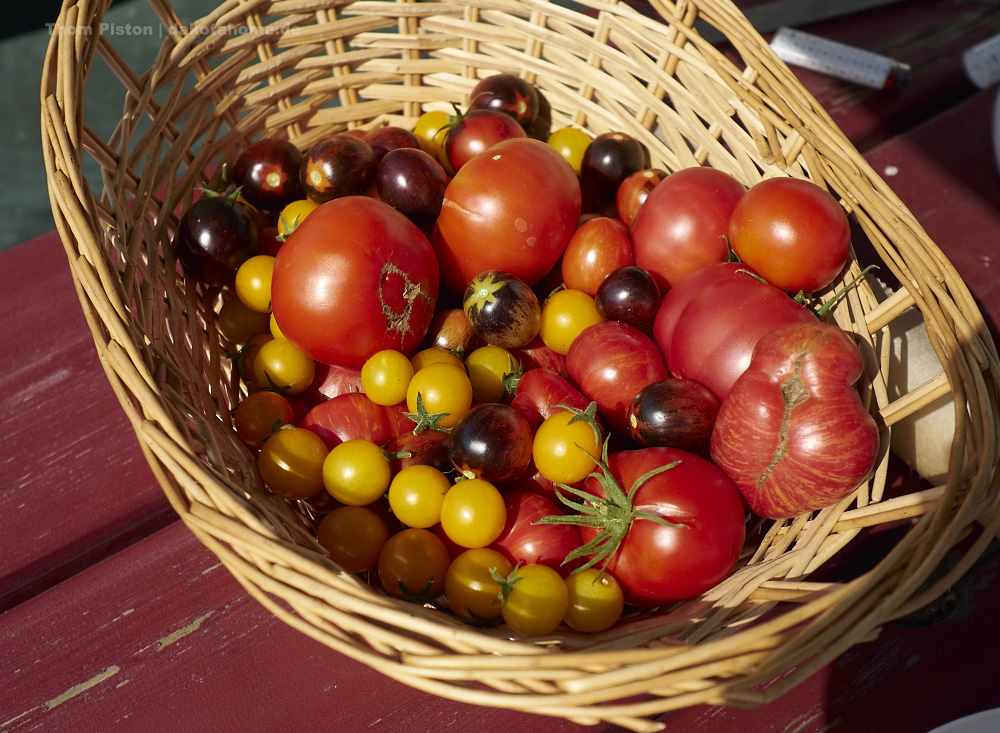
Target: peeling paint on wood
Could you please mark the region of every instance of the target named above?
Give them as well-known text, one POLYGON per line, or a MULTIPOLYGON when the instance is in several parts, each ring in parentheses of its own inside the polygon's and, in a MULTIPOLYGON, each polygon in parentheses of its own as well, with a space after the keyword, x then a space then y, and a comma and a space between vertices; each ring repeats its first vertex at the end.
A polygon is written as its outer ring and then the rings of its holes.
POLYGON ((120 670, 118 666, 113 665, 86 681, 73 686, 60 695, 44 703, 45 710, 51 710, 66 701, 94 687, 104 681, 117 674, 120 670))
POLYGON ((189 625, 185 626, 158 640, 158 644, 157 651, 158 651, 199 629, 203 622, 211 616, 213 612, 209 612, 197 619, 189 625))

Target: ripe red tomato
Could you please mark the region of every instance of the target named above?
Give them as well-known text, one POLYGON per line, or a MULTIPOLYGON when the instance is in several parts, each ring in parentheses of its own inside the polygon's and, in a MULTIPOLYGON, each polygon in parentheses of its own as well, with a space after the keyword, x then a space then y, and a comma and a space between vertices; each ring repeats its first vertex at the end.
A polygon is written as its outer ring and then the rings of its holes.
POLYGON ((543 517, 562 514, 561 510, 553 500, 532 491, 512 490, 503 492, 507 514, 507 521, 499 538, 492 543, 491 547, 499 550, 514 563, 533 564, 545 564, 565 575, 581 564, 578 560, 563 565, 564 558, 581 545, 578 529, 572 525, 536 524, 543 517))
POLYGON ((632 223, 632 236, 635 264, 651 272, 662 292, 675 285, 691 273, 708 264, 726 261, 729 253, 726 237, 729 231, 730 215, 746 190, 740 182, 724 172, 706 167, 693 167, 680 170, 667 176, 649 194, 632 223))
POLYGON ((568 242, 561 261, 561 274, 566 288, 580 290, 593 297, 604 278, 616 269, 633 263, 632 244, 627 226, 618 219, 600 216, 588 220, 579 226, 568 242))
POLYGON ((709 388, 722 401, 736 379, 749 365, 754 346, 763 335, 777 326, 794 322, 816 322, 816 316, 781 290, 763 281, 748 267, 740 263, 716 263, 705 267, 686 278, 664 296, 654 322, 653 335, 673 375, 697 382, 709 388))
MULTIPOLYGON (((737 489, 721 470, 710 462, 686 451, 667 447, 654 447, 611 454, 608 461, 609 472, 626 492, 645 474, 673 463, 677 464, 645 480, 636 491, 630 503, 624 495, 615 500, 626 503, 629 525, 619 546, 611 555, 607 568, 621 584, 628 602, 638 606, 653 606, 697 596, 720 582, 734 570, 745 539, 744 509, 737 489), (632 514, 633 509, 670 522, 665 524, 632 514)), ((584 484, 585 490, 598 497, 606 497, 605 490, 596 478, 591 477, 584 484)), ((598 530, 583 525, 579 530, 584 543, 596 538, 598 530)))
POLYGON ((733 211, 728 230, 730 244, 741 260, 756 270, 765 280, 786 291, 811 293, 830 284, 847 262, 850 244, 850 227, 845 211, 828 191, 807 180, 788 178, 771 178, 760 182, 751 187, 733 211))
POLYGON ((290 235, 277 255, 272 278, 272 312, 283 335, 319 362, 359 369, 370 356, 383 349, 394 349, 411 355, 421 342, 433 318, 438 293, 439 275, 433 251, 425 235, 404 215, 379 200, 362 196, 347 196, 330 201, 314 210, 290 235))
POLYGON ((867 477, 877 460, 879 449, 879 430, 853 385, 863 374, 864 362, 860 349, 847 333, 835 325, 819 322, 808 324, 791 324, 774 329, 758 341, 750 366, 737 381, 719 412, 711 442, 712 459, 731 477, 754 512, 768 518, 791 518, 804 512, 822 509, 849 495, 867 477))
POLYGON ((448 185, 432 239, 440 266, 442 283, 455 294, 462 294, 474 276, 487 270, 503 270, 534 286, 553 268, 575 229, 581 210, 580 182, 568 162, 551 147, 533 138, 513 138, 496 143, 487 154, 477 156, 462 167, 448 185))
POLYGON ((465 114, 447 130, 444 145, 445 153, 453 171, 457 171, 476 155, 484 151, 504 139, 528 137, 523 128, 514 117, 503 112, 486 109, 473 109, 465 114))
POLYGON ((586 397, 595 402, 610 427, 622 435, 629 435, 627 412, 632 400, 639 391, 653 382, 667 378, 669 374, 655 342, 634 326, 616 321, 603 321, 587 328, 573 341, 567 354, 567 369, 569 377, 586 397))
POLYGON ((524 372, 518 380, 515 392, 509 404, 528 418, 530 424, 534 427, 553 414, 563 409, 558 405, 564 405, 581 410, 586 410, 590 401, 565 378, 556 372, 545 368, 535 368, 524 372))
POLYGON ((372 402, 364 393, 348 392, 321 403, 309 410, 299 425, 311 430, 322 438, 329 448, 349 440, 363 438, 381 445, 407 431, 413 429, 413 421, 404 414, 405 407, 401 404, 386 407, 372 402))

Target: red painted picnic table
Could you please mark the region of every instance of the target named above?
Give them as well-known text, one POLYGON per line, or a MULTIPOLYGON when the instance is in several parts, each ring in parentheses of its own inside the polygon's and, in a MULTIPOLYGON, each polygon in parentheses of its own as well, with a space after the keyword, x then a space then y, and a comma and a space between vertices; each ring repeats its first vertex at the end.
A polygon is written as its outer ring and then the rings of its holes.
MULTIPOLYGON (((519 711, 481 708, 417 692, 333 651, 277 620, 250 596, 176 518, 159 489, 103 373, 73 287, 64 250, 54 232, 0 253, 0 319, 8 336, 0 353, 0 371, 9 380, 0 395, 0 415, 5 437, 0 454, 0 636, 5 684, 0 687, 0 731, 65 730, 283 731, 297 729, 435 731, 446 729, 480 731, 602 731, 519 711)), ((992 621, 1000 611, 1000 556, 986 555, 943 601, 908 623, 889 624, 874 641, 855 647, 780 700, 753 710, 697 706, 663 717, 670 731, 880 731, 922 733, 957 717, 1000 706, 992 662, 1000 651, 992 621)), ((803 78, 835 116, 954 263, 993 322, 1000 322, 1000 281, 995 274, 1000 236, 1000 184, 989 135, 995 92, 941 84, 941 79, 963 79, 954 54, 925 61, 934 79, 916 73, 908 88, 877 94, 803 72, 803 78)), ((864 38, 856 17, 816 25, 853 43, 864 38)), ((910 30, 936 17, 945 3, 927 1, 868 12, 865 19, 920 4, 928 14, 908 21, 910 30)), ((867 34, 891 46, 892 36, 884 26, 867 34)), ((990 31, 978 25, 956 48, 990 31)), ((909 45, 896 55, 928 53, 909 45)))

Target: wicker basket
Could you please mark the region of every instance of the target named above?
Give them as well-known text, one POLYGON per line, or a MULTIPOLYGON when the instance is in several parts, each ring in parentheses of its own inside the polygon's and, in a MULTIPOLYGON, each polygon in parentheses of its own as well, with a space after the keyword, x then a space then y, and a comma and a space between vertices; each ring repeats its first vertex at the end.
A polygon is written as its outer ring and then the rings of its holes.
POLYGON ((474 0, 467 2, 392 0, 227 0, 202 19, 184 26, 166 0, 148 0, 166 29, 159 56, 147 71, 133 71, 99 28, 110 1, 66 1, 51 40, 40 89, 43 141, 53 212, 103 365, 163 489, 181 518, 253 596, 284 621, 337 650, 413 687, 464 702, 523 710, 585 723, 609 722, 637 731, 658 729, 657 714, 699 703, 751 706, 775 699, 886 623, 928 605, 966 572, 998 530, 996 350, 971 295, 946 258, 735 7, 726 0, 654 1, 662 22, 618 2, 584 2, 580 12, 538 0, 474 0), (649 146, 655 166, 670 170, 710 164, 749 184, 776 174, 806 177, 826 186, 843 202, 882 259, 881 274, 902 284, 889 298, 877 298, 864 282, 839 303, 831 317, 872 345, 865 398, 887 431, 942 395, 954 398, 956 424, 947 481, 926 490, 894 495, 887 491, 888 456, 854 496, 822 512, 763 526, 734 575, 702 598, 641 616, 595 637, 563 633, 536 643, 464 625, 446 612, 391 599, 332 563, 293 509, 263 489, 252 460, 231 429, 230 410, 244 388, 230 369, 210 299, 178 277, 168 246, 179 212, 210 169, 262 134, 287 136, 302 148, 331 131, 385 124, 411 125, 422 111, 464 103, 478 77, 502 71, 519 73, 537 84, 552 106, 553 128, 573 123, 592 131, 625 130, 649 146), (889 377, 891 328, 918 308, 943 370, 905 393, 889 377), (124 87, 122 121, 105 140, 88 125, 82 112, 90 71, 106 64, 124 87), (816 575, 874 528, 903 528, 882 558, 848 578, 819 580, 816 575), (937 572, 945 554, 964 538, 962 559, 946 572, 937 572), (709 25, 729 39, 723 54, 698 32, 709 25), (96 160, 100 181, 83 175, 86 157, 96 160))

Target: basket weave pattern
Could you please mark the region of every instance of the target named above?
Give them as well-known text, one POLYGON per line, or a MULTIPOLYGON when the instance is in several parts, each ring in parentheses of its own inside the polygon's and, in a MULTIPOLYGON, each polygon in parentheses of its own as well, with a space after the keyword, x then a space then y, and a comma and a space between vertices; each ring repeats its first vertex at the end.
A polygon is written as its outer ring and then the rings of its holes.
MULTIPOLYGON (((586 13, 538 0, 475 0, 461 3, 400 0, 227 0, 196 22, 184 24, 165 0, 148 0, 168 32, 151 68, 133 71, 98 28, 110 3, 66 0, 46 58, 41 91, 43 143, 53 211, 102 363, 165 493, 184 522, 252 595, 282 619, 325 644, 414 687, 464 702, 513 708, 590 723, 609 722, 638 731, 660 728, 653 716, 697 703, 755 705, 776 698, 853 645, 872 637, 883 624, 927 605, 966 571, 1000 527, 997 480, 997 355, 982 316, 962 280, 910 214, 731 3, 725 0, 655 1, 659 22, 620 2, 585 2, 586 13), (477 79, 496 72, 516 72, 536 84, 552 106, 552 128, 575 124, 592 133, 623 130, 648 145, 654 166, 669 170, 710 164, 749 185, 767 176, 797 175, 827 186, 855 218, 900 288, 882 300, 863 281, 833 308, 832 319, 870 345, 863 398, 886 429, 948 393, 957 407, 948 481, 929 490, 889 498, 886 494, 887 456, 856 494, 825 511, 760 527, 736 573, 702 598, 636 617, 595 637, 563 633, 536 643, 510 638, 503 629, 475 630, 441 611, 388 598, 331 562, 295 509, 269 495, 231 427, 230 411, 245 390, 224 354, 232 350, 215 328, 216 297, 178 276, 169 245, 180 212, 211 170, 261 134, 287 137, 302 149, 333 131, 390 124, 410 127, 423 111, 465 104, 477 79), (942 366, 940 375, 902 394, 888 381, 889 337, 895 319, 919 308, 942 366), (841 583, 808 579, 867 528, 905 522, 903 537, 873 569, 841 583), (94 65, 106 65, 122 84, 123 119, 106 139, 87 125, 84 113, 87 83, 94 65), (945 554, 978 523, 986 527, 956 567, 929 583, 945 554), (701 37, 706 23, 728 38, 726 54, 701 37), (82 171, 86 156, 97 162, 101 180, 88 180, 82 171)), ((861 273, 855 261, 831 292, 861 273)))

